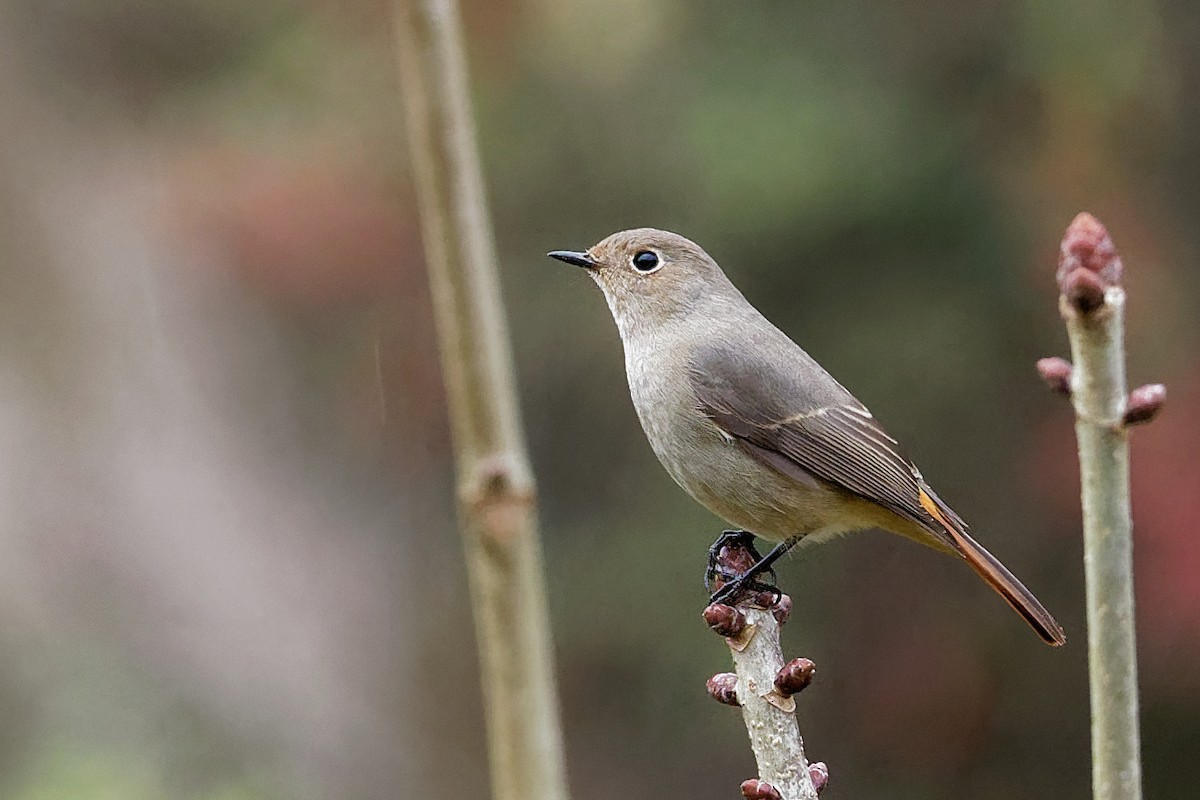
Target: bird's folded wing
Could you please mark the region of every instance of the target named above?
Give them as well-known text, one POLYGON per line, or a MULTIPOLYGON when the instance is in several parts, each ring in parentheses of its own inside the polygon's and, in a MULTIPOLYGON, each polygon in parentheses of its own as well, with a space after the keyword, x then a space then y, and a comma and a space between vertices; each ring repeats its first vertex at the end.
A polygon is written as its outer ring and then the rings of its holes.
MULTIPOLYGON (((963 531, 967 525, 928 488, 914 464, 898 451, 897 443, 866 409, 827 374, 791 376, 772 370, 747 370, 741 359, 710 349, 702 349, 694 355, 689 375, 699 409, 733 440, 750 445, 744 449, 767 466, 806 483, 814 476, 880 505, 938 535, 950 524, 963 531), (797 384, 805 379, 827 379, 837 392, 826 391, 815 401, 797 384)), ((816 363, 808 361, 796 366, 810 373, 816 363)))

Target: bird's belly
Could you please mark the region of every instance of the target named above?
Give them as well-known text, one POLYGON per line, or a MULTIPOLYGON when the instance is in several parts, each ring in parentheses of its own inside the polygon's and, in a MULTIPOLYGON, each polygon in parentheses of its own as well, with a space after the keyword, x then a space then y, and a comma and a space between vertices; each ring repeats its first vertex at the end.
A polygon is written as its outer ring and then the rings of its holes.
MULTIPOLYGON (((684 444, 668 449, 654 448, 660 460, 677 483, 701 504, 733 525, 769 539, 780 540, 819 531, 834 531, 858 526, 851 524, 852 510, 844 497, 818 481, 804 483, 785 476, 751 457, 735 443, 723 437, 712 423, 704 419, 685 431, 676 430, 672 441, 684 444)), ((650 436, 652 443, 660 437, 650 436)))
POLYGON ((689 493, 705 506, 737 527, 748 530, 766 538, 779 540, 807 534, 834 525, 838 518, 837 508, 841 505, 836 494, 823 487, 804 484, 792 480, 757 462, 734 445, 722 443, 719 458, 683 469, 676 479, 689 493))

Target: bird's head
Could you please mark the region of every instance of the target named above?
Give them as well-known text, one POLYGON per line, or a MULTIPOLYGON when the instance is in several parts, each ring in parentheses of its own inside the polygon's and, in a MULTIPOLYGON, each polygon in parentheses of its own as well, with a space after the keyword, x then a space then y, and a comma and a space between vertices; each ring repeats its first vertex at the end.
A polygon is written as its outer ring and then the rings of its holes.
POLYGON ((623 336, 628 330, 661 325, 680 317, 700 313, 708 301, 722 299, 735 290, 714 260, 697 244, 677 234, 652 228, 640 228, 614 233, 585 251, 551 251, 548 256, 584 269, 602 289, 623 336))

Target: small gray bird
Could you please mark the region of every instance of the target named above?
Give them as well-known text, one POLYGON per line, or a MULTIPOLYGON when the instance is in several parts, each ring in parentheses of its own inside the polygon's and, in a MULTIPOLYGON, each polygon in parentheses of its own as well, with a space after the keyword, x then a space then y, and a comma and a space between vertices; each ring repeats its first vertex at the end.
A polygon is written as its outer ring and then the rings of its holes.
POLYGON ((1064 631, 1039 601, 995 558, 969 536, 965 522, 939 498, 866 407, 745 299, 705 250, 680 235, 644 227, 613 234, 586 251, 553 251, 548 256, 584 268, 602 289, 622 338, 629 385, 636 412, 655 454, 676 482, 700 503, 735 526, 779 544, 749 572, 714 595, 716 601, 732 599, 793 545, 865 528, 882 528, 962 558, 1026 620, 1045 642, 1055 646, 1065 643, 1064 631))

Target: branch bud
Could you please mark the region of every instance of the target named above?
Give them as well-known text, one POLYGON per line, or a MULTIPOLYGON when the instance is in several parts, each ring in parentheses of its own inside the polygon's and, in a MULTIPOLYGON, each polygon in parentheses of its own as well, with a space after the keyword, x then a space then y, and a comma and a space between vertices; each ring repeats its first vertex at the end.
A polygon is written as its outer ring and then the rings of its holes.
POLYGON ((748 548, 741 544, 726 544, 721 549, 717 558, 718 562, 730 572, 737 575, 747 572, 754 564, 756 560, 748 548))
POLYGON ((1123 268, 1122 263, 1111 237, 1103 225, 1094 217, 1086 213, 1080 213, 1072 222, 1065 233, 1060 246, 1059 264, 1056 277, 1061 292, 1072 306, 1083 313, 1091 312, 1103 304, 1106 289, 1121 284, 1123 268))
POLYGON ((829 779, 829 771, 825 762, 813 762, 808 766, 809 775, 816 791, 820 793, 828 783, 829 779))
POLYGON ((780 593, 778 599, 770 609, 777 622, 780 626, 784 625, 790 617, 793 607, 793 602, 789 595, 780 593))
POLYGON ((745 800, 782 800, 782 797, 778 790, 768 783, 759 779, 751 779, 744 781, 741 785, 741 791, 745 800))
POLYGON ((1147 384, 1132 390, 1129 395, 1125 412, 1123 418, 1123 424, 1127 426, 1146 423, 1155 418, 1161 410, 1165 402, 1166 396, 1166 387, 1162 384, 1147 384))
POLYGON ((717 633, 726 638, 736 637, 746 628, 746 618, 743 612, 732 606, 718 603, 714 603, 705 608, 702 615, 706 623, 717 633))
POLYGON ((736 707, 741 706, 736 695, 737 677, 736 673, 726 672, 716 674, 707 681, 706 687, 709 694, 712 698, 723 704, 736 707))
POLYGON ((775 689, 785 697, 789 697, 801 691, 811 683, 815 674, 815 663, 805 658, 796 658, 784 665, 778 672, 774 682, 775 689))
POLYGON ((778 590, 773 588, 760 591, 754 598, 753 605, 759 608, 769 610, 774 608, 781 594, 778 590))
POLYGON ((1071 395, 1071 388, 1070 384, 1073 372, 1073 366, 1069 361, 1058 357, 1041 358, 1035 366, 1041 378, 1053 392, 1067 396, 1071 395))
POLYGON ((1104 303, 1105 286, 1102 280, 1097 274, 1081 269, 1076 269, 1068 274, 1060 284, 1060 289, 1071 305, 1078 310, 1085 313, 1093 311, 1104 303))

